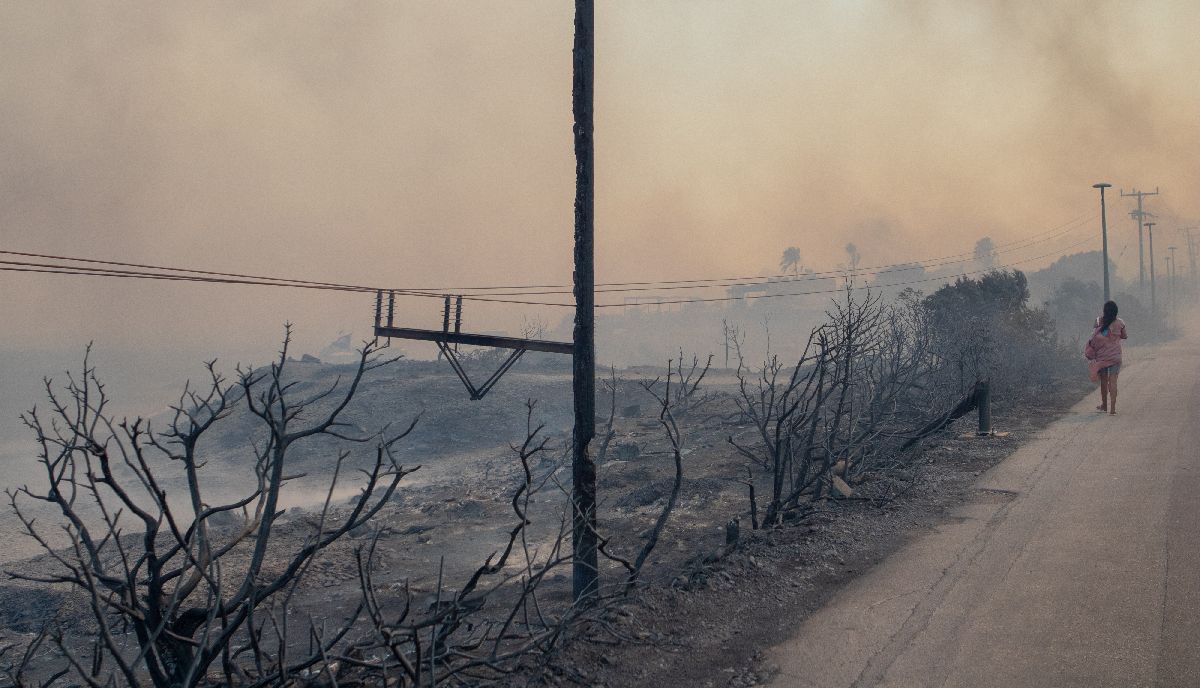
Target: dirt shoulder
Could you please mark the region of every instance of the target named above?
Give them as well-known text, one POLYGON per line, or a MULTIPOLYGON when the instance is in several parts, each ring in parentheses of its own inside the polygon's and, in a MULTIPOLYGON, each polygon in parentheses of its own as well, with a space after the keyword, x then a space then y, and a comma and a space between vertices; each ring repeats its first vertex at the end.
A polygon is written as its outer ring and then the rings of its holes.
POLYGON ((967 417, 927 445, 908 468, 859 484, 852 499, 826 503, 822 510, 794 526, 775 530, 751 532, 743 528, 737 552, 714 564, 695 566, 668 585, 643 591, 635 604, 613 616, 614 625, 630 640, 606 644, 576 644, 564 665, 574 668, 549 681, 596 686, 664 687, 751 686, 767 680, 777 669, 761 660, 761 652, 790 635, 815 609, 855 578, 910 541, 946 522, 950 511, 963 503, 996 498, 975 486, 979 476, 1014 452, 1024 442, 1057 418, 1085 393, 1086 387, 1075 387, 1052 399, 995 417, 996 428, 1008 435, 981 439, 972 437, 974 417, 967 417))

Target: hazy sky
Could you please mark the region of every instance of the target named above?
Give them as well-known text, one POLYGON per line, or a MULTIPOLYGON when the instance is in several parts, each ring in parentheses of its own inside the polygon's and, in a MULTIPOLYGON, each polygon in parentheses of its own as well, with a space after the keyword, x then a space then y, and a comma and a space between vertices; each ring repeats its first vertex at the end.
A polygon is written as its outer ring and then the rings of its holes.
MULTIPOLYGON (((570 103, 572 4, 566 0, 314 2, 65 2, 8 0, 0 12, 0 248, 376 285, 419 286, 557 283, 570 280, 573 184, 570 103)), ((1133 2, 850 0, 840 2, 599 0, 597 11, 597 271, 602 280, 706 277, 774 269, 784 246, 801 246, 805 263, 820 270, 839 263, 846 241, 858 243, 867 264, 960 253, 984 233, 1003 243, 1097 212, 1096 181, 1163 188, 1152 204, 1174 239, 1174 225, 1199 217, 1200 5, 1193 0, 1133 2)), ((272 346, 285 319, 296 322, 302 349, 316 350, 340 330, 368 333, 371 299, 355 295, 0 273, 5 348, 72 347, 94 338, 99 347, 240 351, 272 346)), ((469 305, 468 326, 516 331, 526 315, 557 322, 560 312, 469 305)), ((1109 204, 1115 254, 1134 233, 1127 199, 1109 204)), ((435 327, 439 304, 404 303, 404 322, 435 327)))

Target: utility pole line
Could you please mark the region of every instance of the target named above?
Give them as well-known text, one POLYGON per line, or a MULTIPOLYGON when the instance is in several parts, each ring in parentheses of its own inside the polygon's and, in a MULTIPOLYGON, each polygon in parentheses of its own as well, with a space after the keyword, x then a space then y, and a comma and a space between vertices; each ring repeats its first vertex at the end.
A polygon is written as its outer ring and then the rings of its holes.
POLYGON ((1143 209, 1143 197, 1148 196, 1158 195, 1160 190, 1156 186, 1154 192, 1145 192, 1139 191, 1135 188, 1128 194, 1121 190, 1119 194, 1123 197, 1137 197, 1138 209, 1130 214, 1134 218, 1138 228, 1139 248, 1139 288, 1144 291, 1145 285, 1145 267, 1143 251, 1142 230, 1142 224, 1146 218, 1143 209))
POLYGON ((1176 306, 1176 261, 1175 254, 1177 247, 1172 245, 1168 247, 1170 254, 1168 258, 1168 308, 1171 314, 1174 314, 1176 306))
POLYGON ((572 443, 572 533, 573 557, 572 581, 573 599, 577 602, 591 600, 598 592, 598 543, 596 512, 596 466, 589 449, 595 432, 594 263, 594 171, 593 111, 594 89, 594 0, 575 0, 572 106, 574 147, 576 163, 576 192, 574 210, 574 293, 576 308, 573 335, 573 375, 574 429, 572 443))
POLYGON ((1178 230, 1184 234, 1187 239, 1188 245, 1188 253, 1192 291, 1195 292, 1198 286, 1197 256, 1195 238, 1192 233, 1200 228, 1194 226, 1181 228, 1178 230))
POLYGON ((1157 328, 1157 311, 1155 270, 1153 244, 1153 226, 1157 223, 1153 222, 1147 222, 1143 224, 1147 229, 1148 239, 1150 274, 1151 298, 1151 313, 1156 322, 1157 328))
POLYGON ((1105 303, 1110 300, 1110 282, 1106 217, 1105 200, 1105 189, 1111 187, 1111 184, 1100 182, 1092 186, 1100 190, 1100 196, 1102 227, 1102 249, 1103 271, 1103 295, 1105 303))
POLYGON ((729 329, 727 320, 723 318, 722 322, 722 326, 724 350, 724 365, 725 369, 729 368, 729 348, 730 343, 729 339, 729 329))

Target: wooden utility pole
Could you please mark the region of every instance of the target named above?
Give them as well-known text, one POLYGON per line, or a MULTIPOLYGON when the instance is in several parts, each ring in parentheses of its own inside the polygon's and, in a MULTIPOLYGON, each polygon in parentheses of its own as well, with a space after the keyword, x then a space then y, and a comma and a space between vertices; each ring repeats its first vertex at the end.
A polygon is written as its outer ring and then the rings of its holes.
POLYGON ((1168 311, 1173 318, 1175 312, 1176 304, 1176 259, 1175 254, 1177 246, 1168 246, 1169 253, 1167 266, 1168 270, 1167 274, 1168 280, 1168 311))
POLYGON ((595 432, 594 269, 594 171, 593 150, 594 38, 594 0, 576 0, 573 54, 573 78, 572 101, 574 144, 576 163, 576 194, 574 210, 574 293, 576 308, 573 336, 573 371, 574 425, 572 455, 572 474, 573 598, 577 601, 592 599, 598 591, 598 570, 596 516, 596 467, 590 452, 590 444, 595 432))
POLYGON ((1194 297, 1198 287, 1197 276, 1197 259, 1196 244, 1192 232, 1197 230, 1197 227, 1185 227, 1178 230, 1186 236, 1188 244, 1188 254, 1190 270, 1191 284, 1191 291, 1194 297))
POLYGON ((1154 317, 1157 329, 1157 313, 1156 286, 1154 262, 1153 239, 1153 226, 1157 223, 1153 222, 1144 222, 1147 231, 1148 237, 1149 260, 1150 272, 1151 301, 1151 310, 1154 317))
POLYGON ((1145 285, 1145 267, 1143 245, 1143 236, 1142 227, 1149 214, 1143 211, 1143 198, 1146 196, 1158 195, 1160 190, 1156 187, 1154 192, 1145 192, 1134 189, 1129 193, 1125 193, 1122 188, 1119 193, 1123 197, 1136 197, 1138 206, 1136 211, 1131 212, 1131 216, 1134 217, 1138 229, 1139 247, 1139 288, 1144 291, 1145 285))
POLYGON ((1103 271, 1103 294, 1105 303, 1110 300, 1110 290, 1109 267, 1106 217, 1105 204, 1105 189, 1111 187, 1111 184, 1100 182, 1092 186, 1100 190, 1101 217, 1102 223, 1102 249, 1103 271))

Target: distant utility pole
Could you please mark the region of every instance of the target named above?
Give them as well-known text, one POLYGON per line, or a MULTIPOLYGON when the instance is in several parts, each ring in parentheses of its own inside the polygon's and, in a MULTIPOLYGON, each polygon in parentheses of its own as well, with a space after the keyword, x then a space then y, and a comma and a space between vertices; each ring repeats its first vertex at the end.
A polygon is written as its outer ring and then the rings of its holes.
POLYGON ((1139 249, 1139 291, 1144 294, 1145 290, 1145 264, 1143 248, 1143 240, 1144 230, 1143 223, 1147 220, 1152 219, 1156 216, 1148 211, 1134 210, 1129 213, 1130 217, 1134 219, 1138 229, 1139 249))
POLYGON ((1143 223, 1146 228, 1148 236, 1149 259, 1150 271, 1151 303, 1152 317, 1157 317, 1156 288, 1153 243, 1153 226, 1157 223, 1151 222, 1143 223))
POLYGON ((1105 189, 1111 187, 1110 183, 1100 182, 1092 186, 1100 190, 1101 217, 1102 221, 1103 284, 1104 300, 1106 302, 1110 300, 1110 290, 1109 267, 1108 248, 1105 203, 1105 189))
POLYGON ((1170 254, 1168 261, 1168 309, 1173 315, 1176 307, 1176 263, 1175 252, 1178 248, 1172 245, 1168 247, 1170 254))
POLYGON ((1136 211, 1131 212, 1131 216, 1134 218, 1138 228, 1139 248, 1139 288, 1144 290, 1145 286, 1145 267, 1143 250, 1142 231, 1142 224, 1146 218, 1143 209, 1143 197, 1160 194, 1157 186, 1154 192, 1145 192, 1139 191, 1135 188, 1128 194, 1121 190, 1119 194, 1123 197, 1136 197, 1138 206, 1136 211))
POLYGON ((1200 228, 1194 227, 1185 227, 1178 230, 1185 235, 1188 243, 1188 253, 1192 291, 1196 290, 1198 286, 1197 261, 1197 255, 1195 238, 1192 233, 1200 228))
POLYGON ((573 335, 573 374, 574 428, 572 444, 572 530, 573 560, 572 579, 573 599, 577 602, 593 599, 598 592, 598 544, 596 511, 597 479, 595 462, 590 453, 590 445, 595 433, 594 269, 594 172, 593 111, 594 89, 594 0, 576 0, 573 54, 573 77, 572 100, 574 147, 576 163, 576 193, 574 211, 574 293, 576 308, 573 335))

